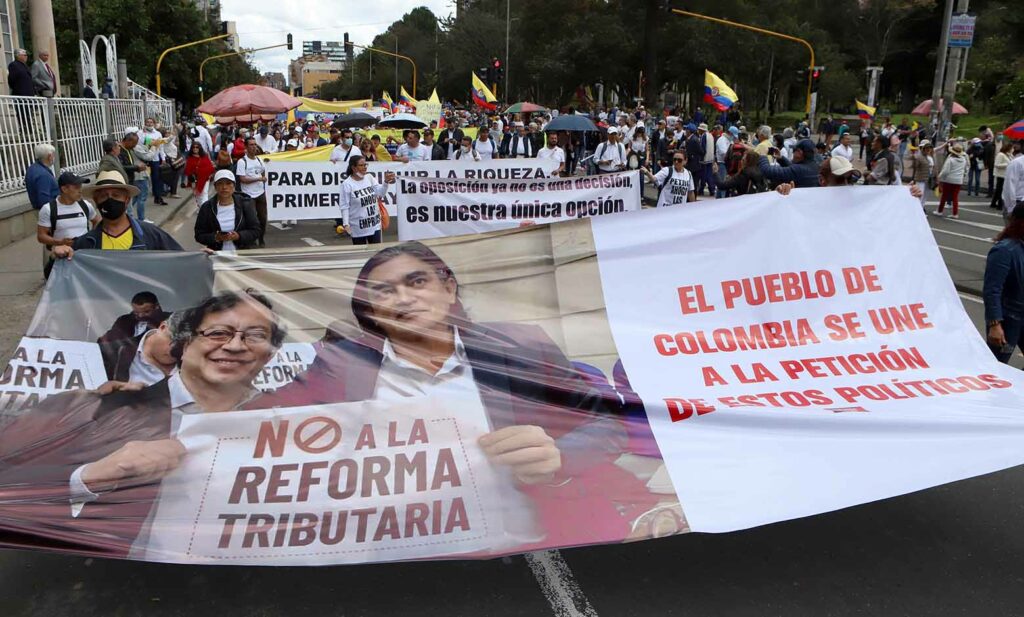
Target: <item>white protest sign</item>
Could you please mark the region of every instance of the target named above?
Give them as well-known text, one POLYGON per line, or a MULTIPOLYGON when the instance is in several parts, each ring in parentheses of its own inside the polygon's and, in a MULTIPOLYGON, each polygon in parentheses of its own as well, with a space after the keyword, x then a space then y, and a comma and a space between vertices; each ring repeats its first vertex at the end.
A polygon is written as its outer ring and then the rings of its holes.
MULTIPOLYGON (((333 163, 326 161, 283 161, 266 159, 268 220, 308 220, 340 218, 340 187, 345 178, 347 164, 343 162, 333 163)), ((391 171, 400 177, 433 178, 464 178, 526 181, 548 177, 557 171, 557 164, 550 160, 530 159, 501 159, 481 162, 454 160, 409 162, 370 162, 367 171, 383 183, 385 171, 391 171)), ((385 203, 394 217, 396 185, 390 185, 385 203)))
POLYGON ((306 565, 388 561, 503 550, 520 542, 505 532, 502 508, 511 502, 506 492, 516 490, 508 477, 492 467, 476 442, 489 429, 479 401, 448 396, 442 401, 426 397, 281 409, 186 415, 176 436, 189 450, 180 467, 162 481, 158 505, 143 549, 147 560, 195 563, 306 565))
POLYGON ((543 224, 641 210, 641 179, 638 170, 597 176, 524 180, 487 181, 464 179, 423 179, 399 178, 398 185, 399 240, 406 241, 478 233, 514 228, 529 224, 543 224))
POLYGON ((284 386, 292 382, 295 376, 304 372, 316 357, 316 351, 312 343, 284 343, 274 356, 252 381, 253 386, 263 391, 271 391, 284 386))
POLYGON ((0 378, 0 413, 14 411, 29 406, 33 406, 48 396, 72 390, 94 389, 106 381, 107 377, 99 347, 96 343, 77 341, 24 337, 0 378))
POLYGON ((910 492, 1024 463, 1024 381, 1020 371, 998 363, 965 313, 918 203, 904 187, 856 187, 797 189, 788 198, 772 193, 719 202, 706 202, 591 221, 608 314, 615 341, 632 385, 646 403, 647 415, 693 531, 723 532, 815 514, 910 492))

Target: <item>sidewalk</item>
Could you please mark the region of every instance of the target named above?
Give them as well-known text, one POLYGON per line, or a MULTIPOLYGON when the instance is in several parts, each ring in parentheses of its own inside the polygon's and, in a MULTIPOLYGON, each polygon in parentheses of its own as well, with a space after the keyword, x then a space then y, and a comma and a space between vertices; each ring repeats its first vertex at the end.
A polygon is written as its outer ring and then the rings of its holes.
MULTIPOLYGON (((33 235, 0 248, 0 325, 0 368, 4 367, 30 322, 45 282, 42 273, 44 250, 33 235)), ((192 203, 192 195, 190 190, 179 190, 179 197, 175 200, 168 199, 169 205, 165 206, 154 205, 151 201, 147 204, 146 213, 152 221, 159 225, 172 217, 184 206, 192 203)))

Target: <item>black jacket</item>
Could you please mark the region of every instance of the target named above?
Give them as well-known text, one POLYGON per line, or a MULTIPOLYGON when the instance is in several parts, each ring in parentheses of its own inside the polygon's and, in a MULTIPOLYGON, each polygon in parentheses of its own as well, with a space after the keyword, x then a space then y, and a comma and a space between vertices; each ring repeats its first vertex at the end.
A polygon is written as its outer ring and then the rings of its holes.
POLYGON ((767 187, 763 174, 758 167, 748 166, 743 168, 740 172, 729 177, 723 182, 718 182, 718 188, 724 190, 735 190, 738 195, 761 192, 765 191, 767 187))
MULTIPOLYGON (((133 244, 130 250, 167 250, 182 251, 183 249, 175 239, 162 229, 154 224, 138 220, 129 216, 133 234, 133 244)), ((73 250, 94 249, 102 249, 102 223, 83 235, 76 238, 72 246, 73 250)))
POLYGON ((436 141, 431 145, 431 160, 447 160, 447 148, 442 146, 436 141))
POLYGON ((8 65, 8 74, 7 81, 11 95, 18 96, 35 96, 33 81, 30 68, 25 64, 17 60, 15 60, 8 65))
MULTIPOLYGON (((463 131, 456 127, 452 132, 451 144, 453 148, 453 151, 459 148, 464 135, 463 131)), ((446 153, 449 145, 449 140, 447 137, 449 133, 449 129, 445 129, 437 132, 437 139, 436 143, 440 144, 444 148, 446 153)))
MULTIPOLYGON (((235 191, 234 196, 235 222, 235 230, 239 235, 239 239, 234 242, 236 249, 249 249, 255 246, 259 238, 261 228, 256 214, 254 202, 248 195, 235 191)), ((216 241, 215 236, 216 232, 222 231, 217 217, 218 197, 215 195, 202 204, 197 214, 194 230, 194 236, 196 241, 213 250, 222 250, 224 243, 216 241)))
POLYGON ((512 134, 511 138, 502 142, 502 156, 508 158, 512 158, 516 157, 519 150, 519 144, 521 140, 526 143, 525 152, 527 158, 535 157, 537 152, 536 143, 532 136, 528 134, 521 138, 518 132, 512 134))

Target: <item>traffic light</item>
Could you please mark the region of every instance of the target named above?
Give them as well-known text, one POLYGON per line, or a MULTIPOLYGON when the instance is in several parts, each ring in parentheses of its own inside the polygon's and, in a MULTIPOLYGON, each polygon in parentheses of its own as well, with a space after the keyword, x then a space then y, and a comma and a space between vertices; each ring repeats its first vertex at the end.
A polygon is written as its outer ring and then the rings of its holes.
POLYGON ((494 68, 492 64, 488 64, 482 71, 485 76, 484 80, 486 84, 493 84, 495 80, 495 75, 494 68))
POLYGON ((823 74, 825 70, 825 66, 814 66, 810 68, 811 72, 811 92, 818 92, 819 81, 823 74))
POLYGON ((502 78, 504 73, 504 69, 500 60, 493 57, 491 65, 493 71, 491 81, 493 83, 500 81, 502 78))
POLYGON ((291 33, 287 33, 287 49, 292 51, 293 47, 293 37, 291 33))

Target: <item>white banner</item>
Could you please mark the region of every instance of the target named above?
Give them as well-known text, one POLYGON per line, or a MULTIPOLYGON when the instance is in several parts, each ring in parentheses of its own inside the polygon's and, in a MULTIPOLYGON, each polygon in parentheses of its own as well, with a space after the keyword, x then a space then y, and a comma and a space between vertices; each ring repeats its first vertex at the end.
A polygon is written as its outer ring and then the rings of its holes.
POLYGON ((633 386, 646 403, 647 415, 693 531, 724 532, 835 510, 1010 467, 1024 462, 1024 381, 1019 370, 997 363, 965 312, 918 203, 904 187, 855 187, 795 190, 788 198, 772 193, 745 198, 734 207, 716 201, 592 222, 607 310, 617 347, 633 386))
POLYGON ((284 386, 294 380, 295 376, 304 372, 316 357, 316 349, 312 343, 284 343, 274 356, 256 376, 253 380, 253 386, 263 391, 271 391, 284 386))
POLYGON ((479 402, 446 399, 442 401, 423 398, 253 411, 185 415, 177 436, 188 451, 180 467, 163 480, 157 509, 139 551, 149 560, 195 563, 297 565, 390 561, 506 549, 522 541, 507 534, 502 511, 521 505, 507 494, 513 484, 491 466, 476 440, 490 429, 479 402))
MULTIPOLYGON (((322 161, 280 161, 266 160, 267 184, 268 220, 308 220, 340 218, 340 187, 345 178, 347 164, 343 162, 334 163, 322 161)), ((533 159, 501 159, 481 162, 454 160, 404 163, 396 162, 369 162, 368 173, 374 174, 379 182, 383 182, 385 171, 393 171, 400 177, 431 178, 469 178, 474 179, 528 181, 548 177, 557 170, 558 165, 554 161, 533 159)), ((390 214, 395 217, 395 185, 391 185, 385 202, 390 214)))
POLYGON ((98 344, 89 342, 23 337, 17 349, 0 378, 0 413, 15 411, 24 407, 33 406, 50 395, 72 390, 95 389, 107 380, 106 373, 98 344))
POLYGON ((401 178, 397 181, 398 191, 399 239, 403 241, 435 238, 510 229, 530 224, 543 224, 640 210, 642 182, 638 171, 583 177, 490 181, 459 179, 428 180, 401 178))

